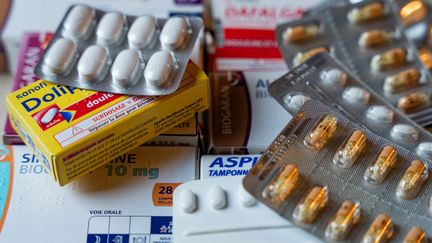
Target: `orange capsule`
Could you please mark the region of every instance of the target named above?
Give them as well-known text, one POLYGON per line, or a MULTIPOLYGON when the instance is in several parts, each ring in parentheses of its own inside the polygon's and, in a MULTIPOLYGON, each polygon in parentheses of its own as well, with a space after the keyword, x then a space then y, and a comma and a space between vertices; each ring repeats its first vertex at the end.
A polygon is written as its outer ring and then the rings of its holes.
POLYGON ((337 124, 337 118, 331 115, 325 115, 318 121, 312 129, 310 133, 306 136, 303 142, 305 146, 313 150, 318 151, 322 149, 322 148, 334 134, 336 132, 337 124))
POLYGON ((416 111, 422 108, 423 107, 428 106, 430 102, 429 103, 430 95, 426 92, 415 92, 399 98, 397 105, 398 109, 399 109, 405 113, 411 113, 416 111))
POLYGON ((304 42, 304 41, 316 38, 319 32, 319 28, 317 24, 313 23, 315 24, 304 25, 300 25, 287 28, 285 32, 283 37, 286 42, 289 43, 297 43, 304 42))
POLYGON ((366 136, 364 132, 360 130, 355 130, 344 144, 341 145, 336 152, 333 158, 333 163, 338 166, 342 168, 348 168, 352 166, 363 151, 366 144, 366 136))
POLYGON ((395 166, 397 158, 397 152, 394 147, 390 145, 386 145, 381 151, 377 158, 373 162, 369 164, 363 176, 365 180, 372 184, 381 184, 385 179, 391 169, 395 166))
POLYGON ((394 232, 394 228, 393 223, 390 216, 387 214, 382 213, 384 214, 379 214, 375 219, 363 237, 361 242, 364 243, 383 243, 389 241, 391 237, 392 237, 394 232))
POLYGON ((363 33, 362 34, 359 39, 358 44, 363 47, 373 47, 383 45, 391 42, 391 41, 393 37, 393 33, 389 31, 388 31, 376 29, 368 31, 367 31, 363 33))
POLYGON ((371 61, 371 65, 372 69, 377 70, 385 70, 397 68, 403 65, 407 62, 407 53, 405 49, 403 48, 396 48, 389 50, 381 54, 378 54, 373 57, 371 61))
POLYGON ((293 65, 296 66, 303 63, 310 58, 315 55, 319 53, 325 52, 329 52, 330 51, 328 47, 320 46, 322 47, 317 47, 304 52, 297 53, 293 60, 293 65))
POLYGON ((383 90, 388 93, 393 93, 405 91, 419 86, 420 84, 420 79, 421 75, 420 71, 416 68, 411 68, 406 70, 405 70, 397 74, 386 78, 383 85, 383 90))
POLYGON ((335 215, 328 224, 326 228, 325 234, 328 239, 338 241, 343 240, 346 238, 353 226, 359 222, 361 214, 360 206, 359 204, 349 200, 344 201, 338 210, 335 215))
POLYGON ((381 3, 371 3, 360 7, 357 7, 348 12, 348 13, 347 17, 350 22, 355 23, 359 23, 372 20, 379 18, 384 15, 384 5, 381 3))
POLYGON ((277 176, 269 185, 265 187, 262 193, 264 198, 267 198, 274 202, 279 204, 285 201, 291 194, 295 189, 297 187, 299 175, 299 170, 297 165, 291 164, 287 164, 284 168, 277 176))
POLYGON ((427 243, 428 241, 427 236, 425 232, 422 228, 418 227, 413 227, 407 234, 405 237, 403 242, 406 243, 427 243))
POLYGON ((413 160, 410 165, 405 172, 403 176, 399 182, 396 189, 396 193, 399 197, 407 199, 411 199, 415 197, 418 193, 427 179, 429 175, 429 169, 427 165, 423 162, 419 160, 413 160))
POLYGON ((305 224, 309 224, 313 222, 318 214, 321 210, 323 208, 327 205, 329 198, 328 189, 327 187, 315 186, 296 206, 294 210, 293 215, 294 220, 300 223, 305 224))

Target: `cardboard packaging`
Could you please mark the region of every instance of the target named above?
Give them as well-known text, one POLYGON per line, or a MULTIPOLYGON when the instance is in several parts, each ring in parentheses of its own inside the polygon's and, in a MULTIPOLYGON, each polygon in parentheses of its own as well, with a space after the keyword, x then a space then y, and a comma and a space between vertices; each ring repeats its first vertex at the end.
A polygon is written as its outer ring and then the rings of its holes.
POLYGON ((267 87, 269 83, 285 73, 283 72, 234 72, 215 72, 211 79, 211 106, 208 119, 208 152, 212 154, 228 154, 239 153, 243 154, 252 153, 260 153, 264 151, 289 121, 292 117, 267 93, 267 87))
POLYGON ((92 243, 121 242, 172 243, 172 199, 174 189, 182 183, 195 179, 197 151, 195 147, 155 147, 141 146, 119 157, 115 158, 107 164, 73 183, 61 188, 52 180, 34 154, 25 146, 0 146, 0 242, 59 242, 68 243, 85 242, 92 243))
POLYGON ((208 179, 217 177, 234 176, 245 176, 249 171, 255 164, 259 159, 261 155, 259 154, 251 154, 247 155, 205 155, 201 156, 200 163, 200 179, 208 179))
POLYGON ((212 25, 214 34, 216 48, 214 58, 214 70, 261 70, 280 70, 286 69, 286 65, 282 59, 276 43, 274 30, 277 24, 295 19, 301 17, 306 10, 326 0, 285 1, 275 0, 225 0, 223 1, 211 1, 209 5, 213 21, 212 25))
POLYGON ((7 104, 12 125, 27 145, 31 147, 41 159, 54 178, 60 185, 64 185, 89 172, 103 165, 110 158, 121 155, 181 123, 193 117, 196 113, 208 109, 208 82, 206 74, 190 61, 188 65, 180 87, 175 93, 165 96, 126 96, 80 89, 66 86, 56 85, 43 80, 38 81, 8 95, 7 104))

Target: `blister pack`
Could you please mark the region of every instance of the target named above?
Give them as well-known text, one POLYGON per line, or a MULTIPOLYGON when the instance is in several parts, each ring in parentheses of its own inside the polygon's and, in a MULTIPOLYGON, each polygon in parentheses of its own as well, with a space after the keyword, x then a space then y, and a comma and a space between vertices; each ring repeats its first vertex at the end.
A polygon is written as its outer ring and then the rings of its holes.
POLYGON ((309 58, 319 52, 329 52, 333 56, 344 62, 353 74, 365 82, 381 96, 385 97, 389 102, 416 121, 432 122, 432 110, 431 103, 432 79, 429 72, 423 66, 416 48, 406 37, 396 15, 393 11, 390 1, 384 1, 372 0, 354 4, 344 1, 338 1, 333 5, 321 9, 320 14, 311 14, 300 20, 282 24, 277 27, 276 34, 279 47, 288 65, 292 67, 302 63, 309 58))
POLYGON ((321 242, 321 240, 305 232, 295 225, 281 217, 263 204, 259 202, 244 189, 242 183, 242 177, 224 177, 226 178, 208 179, 188 182, 181 185, 174 190, 173 219, 173 235, 175 243, 200 243, 204 242, 211 243, 235 243, 240 242, 261 243, 265 239, 271 242, 277 243, 292 242, 321 242))
POLYGON ((329 106, 335 107, 341 111, 352 120, 356 121, 375 133, 392 141, 428 159, 432 159, 432 135, 406 116, 389 104, 368 86, 364 83, 360 81, 338 62, 325 53, 316 55, 278 79, 269 85, 269 93, 287 110, 294 115, 307 100, 312 99, 317 100, 329 106))
POLYGON ((320 238, 330 241, 361 242, 385 242, 390 239, 399 242, 426 242, 426 235, 432 235, 431 199, 432 191, 432 183, 428 178, 432 161, 424 159, 405 148, 375 134, 344 116, 335 108, 331 108, 317 101, 310 100, 304 105, 272 143, 242 182, 245 188, 259 200, 284 217, 320 238))
POLYGON ((86 5, 73 5, 69 9, 57 29, 53 38, 35 70, 37 76, 55 83, 92 90, 133 95, 164 95, 172 93, 178 88, 193 48, 203 27, 203 21, 197 17, 189 17, 175 16, 168 19, 158 19, 151 15, 135 16, 129 16, 119 12, 107 12, 95 9, 86 5))

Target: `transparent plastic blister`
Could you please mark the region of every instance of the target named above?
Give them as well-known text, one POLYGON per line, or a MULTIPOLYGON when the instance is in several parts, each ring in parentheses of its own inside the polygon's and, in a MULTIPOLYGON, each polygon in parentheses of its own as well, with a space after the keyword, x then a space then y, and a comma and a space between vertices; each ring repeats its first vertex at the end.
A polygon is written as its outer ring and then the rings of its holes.
POLYGON ((352 74, 358 77, 379 94, 387 99, 391 103, 420 124, 425 125, 432 122, 431 96, 432 92, 432 78, 428 70, 424 68, 416 48, 406 37, 404 30, 392 8, 391 1, 364 1, 354 4, 344 1, 337 1, 332 5, 321 8, 319 14, 315 11, 303 19, 279 25, 276 30, 276 34, 279 47, 289 67, 293 67, 301 63, 295 60, 299 53, 303 53, 315 45, 325 46, 330 45, 337 47, 337 51, 330 52, 332 56, 342 61, 350 69, 352 74), (319 27, 314 30, 311 26, 311 22, 319 27), (305 38, 293 37, 289 38, 286 36, 306 36, 305 38), (416 104, 410 101, 416 99, 416 104), (409 108, 406 102, 410 103, 409 108))
POLYGON ((304 63, 296 67, 280 78, 270 84, 268 89, 270 94, 289 112, 294 115, 298 110, 307 100, 312 99, 317 100, 327 105, 337 108, 353 120, 358 122, 375 133, 411 150, 428 159, 432 159, 432 135, 391 105, 364 83, 360 81, 337 61, 326 54, 320 54, 313 57, 304 63))
POLYGON ((428 179, 432 161, 422 158, 409 150, 373 133, 340 113, 338 109, 329 107, 317 101, 310 100, 305 104, 276 138, 244 179, 242 184, 253 196, 282 216, 316 236, 330 242, 385 242, 389 240, 402 243, 409 236, 420 242, 427 242, 427 237, 432 236, 432 211, 430 203, 432 192, 432 182, 428 179), (348 166, 341 166, 340 157, 344 158, 341 163, 348 166))
POLYGON ((179 86, 198 36, 203 27, 203 21, 197 17, 174 16, 167 19, 158 19, 151 15, 131 16, 118 12, 108 12, 95 9, 87 5, 80 4, 71 6, 66 13, 44 54, 35 69, 35 73, 38 77, 56 83, 86 89, 131 95, 165 95, 175 92, 179 86))

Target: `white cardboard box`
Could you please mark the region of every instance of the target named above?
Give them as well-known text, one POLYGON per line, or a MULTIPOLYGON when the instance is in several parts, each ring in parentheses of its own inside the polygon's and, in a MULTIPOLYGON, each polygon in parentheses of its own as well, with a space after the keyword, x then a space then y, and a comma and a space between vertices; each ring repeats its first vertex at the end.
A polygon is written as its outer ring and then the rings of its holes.
POLYGON ((175 187, 182 183, 196 178, 196 163, 197 153, 195 147, 152 147, 142 146, 125 155, 115 159, 110 163, 85 177, 64 187, 59 187, 44 171, 42 166, 26 146, 0 146, 0 226, 0 242, 89 242, 94 243, 111 242, 157 242, 172 243, 172 193, 175 187))

